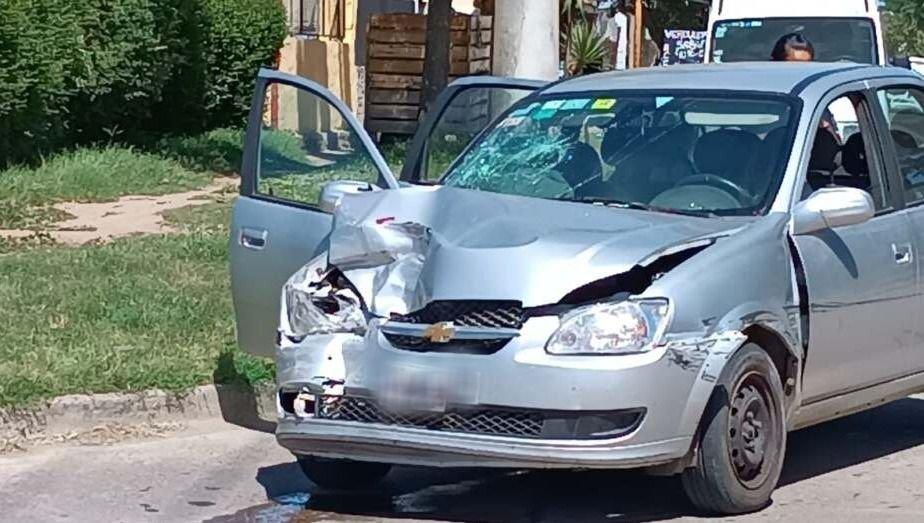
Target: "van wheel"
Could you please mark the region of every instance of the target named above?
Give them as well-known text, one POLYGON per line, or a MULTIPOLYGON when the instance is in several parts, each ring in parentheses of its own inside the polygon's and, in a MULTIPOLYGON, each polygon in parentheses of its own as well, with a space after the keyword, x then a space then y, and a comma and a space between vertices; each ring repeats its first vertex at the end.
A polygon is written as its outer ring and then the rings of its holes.
POLYGON ((700 427, 696 466, 682 472, 682 483, 687 496, 696 507, 709 513, 738 514, 759 510, 768 505, 781 473, 786 444, 786 433, 783 410, 783 392, 780 377, 769 355, 754 343, 748 343, 731 358, 723 371, 704 414, 700 427))
POLYGON ((391 468, 390 464, 318 458, 310 456, 297 456, 298 462, 304 474, 314 483, 322 487, 337 490, 357 490, 373 486, 380 481, 387 475, 391 468))

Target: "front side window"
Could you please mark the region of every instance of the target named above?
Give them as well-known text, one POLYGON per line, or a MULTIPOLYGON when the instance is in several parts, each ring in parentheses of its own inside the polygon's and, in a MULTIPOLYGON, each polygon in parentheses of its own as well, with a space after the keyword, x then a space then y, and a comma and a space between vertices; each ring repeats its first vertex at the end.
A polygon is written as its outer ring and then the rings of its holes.
POLYGON ((903 189, 906 203, 913 205, 924 202, 924 92, 919 89, 902 87, 879 91, 880 105, 884 112, 889 126, 889 136, 892 140, 901 172, 903 189))
POLYGON ((259 168, 255 192, 262 195, 304 205, 318 205, 321 188, 326 182, 338 180, 352 180, 376 183, 381 174, 356 132, 347 122, 337 108, 319 96, 309 91, 277 82, 268 86, 259 151, 259 168))
POLYGON ((791 147, 793 106, 788 98, 741 95, 730 92, 696 95, 665 92, 641 94, 613 92, 609 93, 587 93, 522 100, 453 165, 441 182, 448 186, 542 198, 625 205, 656 210, 725 215, 757 215, 769 208, 778 188, 791 147))
POLYGON ((720 63, 770 60, 774 46, 780 37, 792 33, 803 34, 813 45, 816 53, 815 60, 821 62, 835 62, 844 61, 871 64, 876 64, 878 60, 875 31, 872 20, 856 18, 765 18, 767 19, 733 20, 719 22, 714 25, 712 61, 720 63))
POLYGON ((868 144, 873 143, 868 131, 861 123, 860 110, 865 108, 865 101, 861 93, 853 93, 834 100, 823 113, 816 132, 805 185, 802 195, 804 199, 819 189, 827 187, 853 187, 869 192, 873 199, 876 210, 884 210, 889 207, 887 186, 884 179, 884 172, 869 160, 868 144))

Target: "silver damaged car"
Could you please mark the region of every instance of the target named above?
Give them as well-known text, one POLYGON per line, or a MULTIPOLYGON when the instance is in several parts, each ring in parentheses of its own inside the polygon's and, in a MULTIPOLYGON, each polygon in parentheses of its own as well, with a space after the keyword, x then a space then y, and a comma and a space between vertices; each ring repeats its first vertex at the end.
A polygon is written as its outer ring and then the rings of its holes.
MULTIPOLYGON (((276 358, 278 369, 278 442, 295 454, 312 481, 330 488, 364 488, 376 483, 394 464, 426 466, 598 469, 640 468, 654 474, 678 474, 693 505, 710 512, 732 514, 764 508, 780 476, 788 432, 900 398, 924 388, 924 343, 919 252, 924 233, 924 81, 907 71, 849 64, 734 64, 655 69, 586 76, 556 83, 487 77, 460 79, 445 91, 416 131, 397 178, 388 163, 402 160, 395 144, 378 149, 346 105, 316 83, 275 71, 261 71, 247 132, 241 196, 235 204, 231 234, 231 265, 239 344, 252 353, 276 358)), ((382 116, 384 103, 398 103, 395 93, 372 91, 366 111, 382 116)))

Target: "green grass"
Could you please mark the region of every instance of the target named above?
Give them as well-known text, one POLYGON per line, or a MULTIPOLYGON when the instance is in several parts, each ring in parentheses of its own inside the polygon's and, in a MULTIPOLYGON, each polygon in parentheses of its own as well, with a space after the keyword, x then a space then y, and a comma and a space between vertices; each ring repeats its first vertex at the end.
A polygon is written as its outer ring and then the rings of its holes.
POLYGON ((212 381, 250 383, 272 378, 272 367, 264 361, 242 355, 236 348, 228 275, 227 228, 230 204, 226 202, 173 212, 169 218, 184 231, 180 234, 127 238, 107 244, 78 247, 39 247, 0 256, 0 321, 3 342, 0 346, 0 405, 22 405, 61 394, 149 389, 182 390, 212 381))
MULTIPOLYGON (((74 247, 55 245, 46 234, 22 240, 0 240, 0 406, 27 406, 41 400, 65 394, 160 389, 179 391, 207 383, 255 384, 275 377, 272 363, 240 353, 236 345, 229 279, 227 243, 231 198, 223 196, 217 203, 171 211, 166 218, 180 230, 178 234, 129 237, 105 244, 74 247)), ((127 194, 160 194, 204 186, 218 172, 235 171, 239 165, 241 131, 217 130, 201 136, 168 138, 142 150, 112 147, 63 153, 34 168, 15 168, 0 173, 0 228, 39 228, 56 218, 48 209, 53 202, 69 200, 88 201, 111 200, 127 194)), ((306 198, 315 198, 322 181, 372 173, 345 160, 298 180, 275 179, 278 190, 295 191, 306 198)), ((267 144, 280 159, 303 161, 301 145, 281 134, 270 137, 267 144)), ((388 162, 399 174, 407 142, 397 141, 381 147, 388 162)))
POLYGON ((179 161, 125 147, 112 147, 84 149, 58 154, 36 167, 16 167, 0 172, 0 228, 39 228, 62 217, 50 208, 53 203, 63 201, 110 201, 129 194, 158 195, 201 187, 207 184, 214 175, 206 171, 186 169, 179 161))

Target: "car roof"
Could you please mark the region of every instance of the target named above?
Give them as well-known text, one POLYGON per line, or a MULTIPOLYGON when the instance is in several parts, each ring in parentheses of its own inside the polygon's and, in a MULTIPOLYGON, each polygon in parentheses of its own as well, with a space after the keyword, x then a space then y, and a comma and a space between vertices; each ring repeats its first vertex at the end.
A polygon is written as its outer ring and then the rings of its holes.
POLYGON ((835 63, 805 62, 741 62, 725 64, 701 64, 643 68, 586 75, 554 84, 545 89, 544 94, 558 94, 613 90, 721 90, 777 93, 797 95, 814 83, 835 80, 839 83, 884 77, 901 77, 918 78, 913 72, 905 69, 839 62, 835 63))

